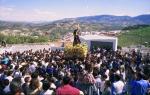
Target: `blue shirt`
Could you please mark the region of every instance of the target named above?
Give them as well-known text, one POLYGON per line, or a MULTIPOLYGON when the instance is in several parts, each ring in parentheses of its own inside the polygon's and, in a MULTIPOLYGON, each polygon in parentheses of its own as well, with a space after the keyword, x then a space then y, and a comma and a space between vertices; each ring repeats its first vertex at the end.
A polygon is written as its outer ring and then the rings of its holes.
POLYGON ((46 69, 47 74, 48 73, 49 74, 53 74, 53 68, 49 67, 46 69))
POLYGON ((148 93, 148 88, 150 88, 150 83, 145 80, 141 79, 143 80, 136 81, 133 86, 132 90, 132 94, 130 95, 146 95, 147 91, 148 93))
POLYGON ((3 64, 7 65, 9 61, 9 58, 5 57, 2 61, 2 65, 3 64))

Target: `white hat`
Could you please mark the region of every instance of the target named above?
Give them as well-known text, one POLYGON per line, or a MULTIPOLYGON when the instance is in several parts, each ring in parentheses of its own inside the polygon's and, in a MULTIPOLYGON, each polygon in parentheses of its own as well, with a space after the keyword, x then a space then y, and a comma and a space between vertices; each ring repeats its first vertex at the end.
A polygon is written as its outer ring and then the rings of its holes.
POLYGON ((20 73, 19 72, 15 72, 14 77, 14 78, 21 77, 20 73))

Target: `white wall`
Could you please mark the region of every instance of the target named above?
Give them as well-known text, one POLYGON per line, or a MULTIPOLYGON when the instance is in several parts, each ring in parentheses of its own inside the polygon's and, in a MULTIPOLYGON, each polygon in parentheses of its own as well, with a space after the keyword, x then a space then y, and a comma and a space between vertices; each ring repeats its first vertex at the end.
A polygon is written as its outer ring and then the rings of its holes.
POLYGON ((90 50, 91 45, 91 41, 95 41, 106 42, 112 42, 113 43, 113 47, 112 47, 115 52, 117 49, 118 41, 117 37, 116 39, 106 39, 92 40, 86 40, 82 38, 80 38, 81 42, 82 43, 86 43, 88 46, 88 50, 90 50))

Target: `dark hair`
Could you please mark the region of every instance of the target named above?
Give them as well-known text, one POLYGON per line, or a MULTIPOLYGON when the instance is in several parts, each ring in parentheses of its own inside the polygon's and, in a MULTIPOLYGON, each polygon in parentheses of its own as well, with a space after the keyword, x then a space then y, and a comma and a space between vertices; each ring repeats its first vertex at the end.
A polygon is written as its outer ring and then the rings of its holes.
POLYGON ((94 68, 93 71, 94 78, 95 77, 99 75, 99 71, 98 68, 94 68))
POLYGON ((4 79, 4 81, 3 81, 5 86, 9 85, 9 80, 8 79, 4 79))
POLYGON ((45 90, 45 91, 49 89, 50 87, 50 85, 48 81, 44 81, 46 82, 43 82, 43 90, 45 90))
POLYGON ((38 79, 32 79, 30 82, 29 88, 33 90, 34 90, 39 87, 40 84, 38 79))
POLYGON ((63 76, 62 75, 58 75, 58 80, 62 80, 63 78, 63 76))
POLYGON ((145 78, 145 77, 144 73, 140 72, 138 72, 137 74, 136 72, 137 80, 139 80, 145 78))
POLYGON ((12 94, 14 94, 18 92, 21 92, 21 78, 14 78, 10 84, 10 89, 12 94))
POLYGON ((111 86, 111 82, 109 80, 105 82, 105 84, 108 88, 109 87, 111 86))
POLYGON ((93 68, 93 64, 92 63, 88 63, 85 65, 85 69, 89 72, 92 72, 93 68))
POLYGON ((103 74, 101 77, 104 79, 107 79, 107 75, 103 74))
POLYGON ((12 71, 8 71, 7 74, 7 76, 10 76, 13 72, 12 71))
POLYGON ((17 64, 14 69, 17 70, 18 70, 19 66, 17 64))
POLYGON ((65 85, 70 83, 71 79, 70 77, 66 76, 63 78, 63 84, 65 85))
POLYGON ((147 81, 150 77, 150 63, 149 65, 145 65, 143 69, 144 71, 143 72, 146 77, 146 79, 147 81))
POLYGON ((38 72, 34 72, 33 74, 32 72, 31 78, 34 79, 38 78, 38 72))
POLYGON ((29 82, 30 77, 25 77, 24 81, 27 82, 29 82))
POLYGON ((117 81, 121 80, 121 76, 117 74, 115 74, 115 80, 117 81))

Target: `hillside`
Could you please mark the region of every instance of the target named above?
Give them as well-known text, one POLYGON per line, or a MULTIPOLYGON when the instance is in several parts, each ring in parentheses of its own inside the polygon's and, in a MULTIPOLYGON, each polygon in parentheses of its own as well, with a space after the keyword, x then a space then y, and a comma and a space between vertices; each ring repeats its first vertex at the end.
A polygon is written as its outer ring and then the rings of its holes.
POLYGON ((120 33, 122 34, 118 36, 119 42, 119 46, 127 46, 134 45, 138 45, 143 44, 141 45, 146 45, 145 42, 149 42, 148 43, 150 47, 150 26, 138 26, 140 27, 134 26, 136 27, 132 27, 125 29, 122 31, 124 33, 120 33))
POLYGON ((139 20, 145 23, 146 24, 150 24, 150 15, 139 15, 141 16, 134 17, 134 19, 139 20))
POLYGON ((38 31, 45 32, 53 32, 59 28, 60 31, 70 31, 70 30, 74 24, 80 24, 82 30, 80 31, 93 31, 108 30, 112 30, 121 29, 128 26, 139 25, 143 24, 150 25, 150 15, 142 15, 134 17, 126 16, 122 16, 104 15, 98 15, 96 16, 89 16, 73 18, 68 18, 51 22, 40 23, 36 24, 34 23, 20 22, 16 22, 0 21, 0 31, 7 29, 15 30, 16 29, 21 31, 26 30, 28 31, 26 32, 34 32, 38 31))
POLYGON ((51 40, 62 38, 62 36, 69 32, 73 32, 74 28, 74 25, 79 24, 81 28, 81 30, 79 30, 83 32, 92 31, 101 31, 103 30, 107 32, 107 31, 114 30, 120 30, 125 28, 126 27, 138 25, 150 25, 150 15, 142 15, 134 17, 127 16, 123 16, 105 15, 99 15, 95 16, 89 16, 73 18, 68 18, 51 22, 35 23, 19 22, 1 21, 0 22, 0 33, 5 35, 24 36, 49 36, 51 40))

